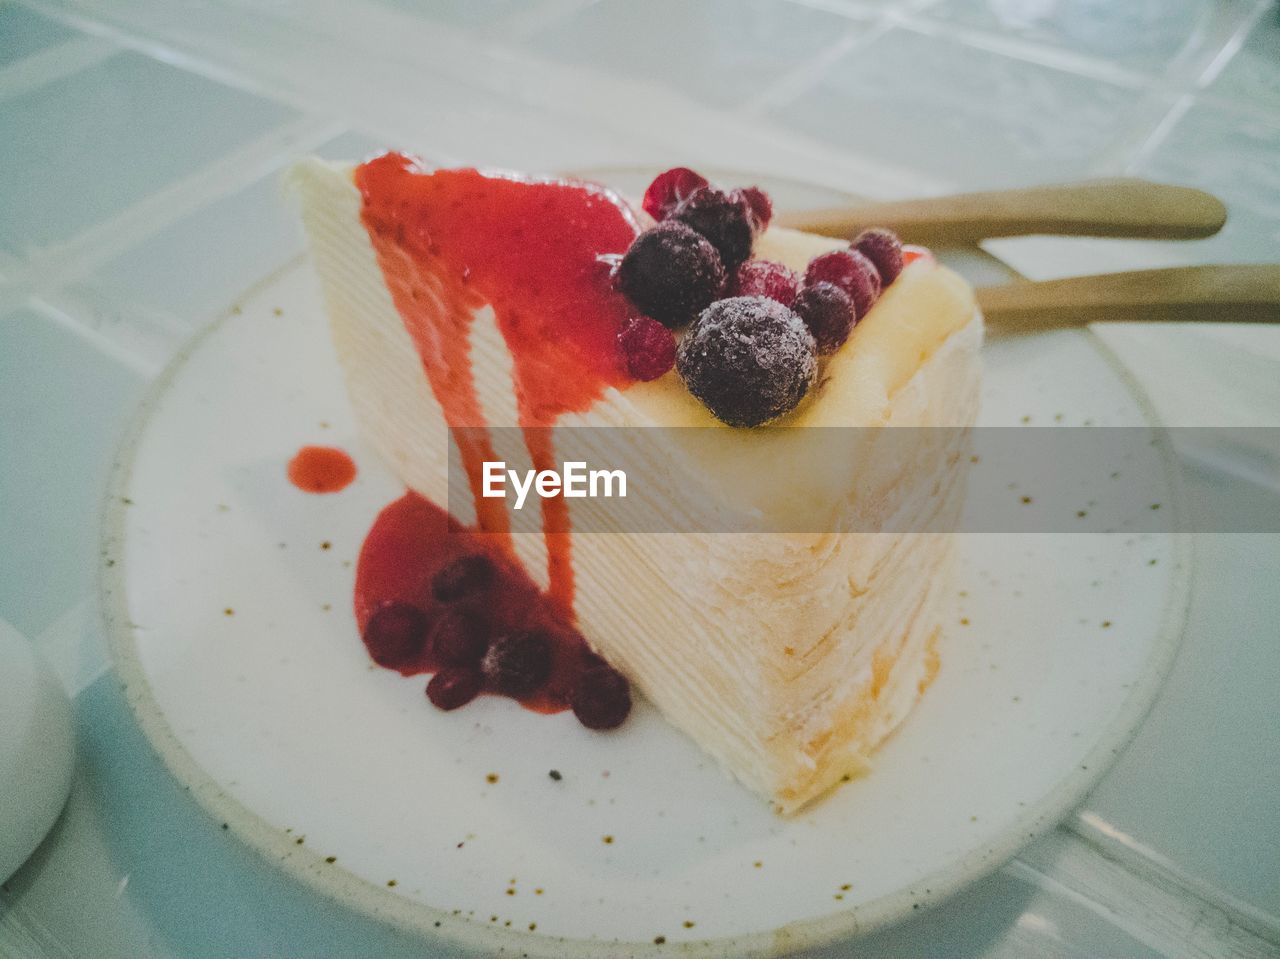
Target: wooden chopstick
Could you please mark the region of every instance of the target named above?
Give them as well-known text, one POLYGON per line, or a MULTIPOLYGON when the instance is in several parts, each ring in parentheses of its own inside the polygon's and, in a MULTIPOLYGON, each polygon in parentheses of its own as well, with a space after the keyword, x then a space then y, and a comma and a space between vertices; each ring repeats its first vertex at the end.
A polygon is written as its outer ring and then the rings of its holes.
POLYGON ((904 241, 932 245, 964 245, 991 238, 1038 234, 1163 239, 1190 239, 1208 237, 1218 232, 1226 221, 1226 210, 1221 201, 1204 191, 1132 178, 1124 178, 872 204, 777 215, 774 219, 781 225, 833 237, 850 238, 865 227, 880 226, 895 230, 904 241))
POLYGON ((1022 282, 979 288, 976 295, 987 322, 1003 331, 1031 331, 1109 321, 1206 322, 1280 323, 1280 264, 1181 267, 1085 276, 1038 282, 1022 282))

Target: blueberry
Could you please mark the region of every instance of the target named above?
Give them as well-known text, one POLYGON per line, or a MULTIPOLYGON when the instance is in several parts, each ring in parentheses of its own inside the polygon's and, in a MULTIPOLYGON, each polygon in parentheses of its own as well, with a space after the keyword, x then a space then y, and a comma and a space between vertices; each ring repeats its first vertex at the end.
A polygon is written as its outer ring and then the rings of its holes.
POLYGON ((381 666, 396 669, 409 665, 421 656, 426 644, 429 622, 427 615, 420 609, 410 604, 396 601, 388 601, 379 606, 366 623, 363 634, 363 639, 372 659, 381 666))
POLYGON ((733 297, 716 302, 703 311, 682 340, 677 351, 677 369, 690 390, 716 417, 730 426, 751 427, 762 425, 794 409, 817 379, 816 341, 795 312, 766 297, 733 297))
POLYGON ((530 696, 546 683, 551 671, 551 642, 546 634, 538 631, 524 630, 503 635, 493 642, 481 661, 481 668, 490 686, 496 691, 512 697, 530 696))
POLYGON ((831 283, 821 281, 802 289, 791 307, 803 321, 815 338, 819 354, 825 355, 835 352, 847 339, 856 321, 853 301, 843 290, 831 283))
POLYGON ((603 730, 618 727, 627 717, 632 706, 629 686, 626 679, 609 665, 597 665, 587 670, 581 674, 574 686, 571 697, 571 705, 575 715, 583 725, 590 729, 603 730))
POLYGON ((681 203, 672 214, 672 219, 686 224, 708 239, 718 252, 724 268, 731 271, 750 257, 754 236, 753 221, 755 215, 746 197, 739 191, 725 191, 716 187, 707 186, 697 190, 681 203))
POLYGON ((426 685, 426 695, 435 706, 442 710, 449 711, 467 704, 477 696, 481 689, 483 678, 479 670, 474 667, 445 667, 436 673, 426 685))
POLYGON ((440 662, 448 666, 476 665, 484 655, 489 645, 489 631, 481 615, 473 610, 457 607, 444 609, 431 632, 430 641, 433 655, 440 662))
POLYGON ((640 234, 632 244, 619 265, 617 278, 620 289, 639 310, 670 328, 680 327, 714 300, 724 286, 725 274, 719 255, 709 241, 689 226, 679 222, 668 220, 640 234))

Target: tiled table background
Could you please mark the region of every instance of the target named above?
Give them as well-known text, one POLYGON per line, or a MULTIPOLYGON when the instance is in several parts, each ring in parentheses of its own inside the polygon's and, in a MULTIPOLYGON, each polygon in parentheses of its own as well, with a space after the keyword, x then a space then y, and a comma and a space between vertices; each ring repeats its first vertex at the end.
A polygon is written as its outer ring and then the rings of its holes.
MULTIPOLYGON (((131 723, 106 663, 92 599, 96 502, 107 458, 138 394, 188 334, 301 249, 301 234, 277 187, 280 168, 304 152, 351 158, 386 143, 417 150, 431 159, 544 170, 617 164, 721 164, 887 197, 1130 173, 1201 185, 1227 200, 1232 220, 1217 239, 1184 245, 1027 239, 990 247, 1033 277, 1179 262, 1280 260, 1280 9, 1269 0, 807 0, 472 0, 317 0, 0 0, 0 629, 20 631, 44 649, 77 697, 81 766, 67 814, 34 859, 0 893, 0 954, 45 957, 424 955, 422 948, 310 898, 215 831, 164 773, 131 723)), ((1280 956, 1280 536, 1202 536, 1190 628, 1177 670, 1135 743, 1076 815, 995 875, 937 911, 874 938, 868 956, 1280 956)), ((1280 425, 1280 339, 1276 330, 1113 328, 1106 337, 1137 370, 1170 422, 1280 425)), ((1280 487, 1202 467, 1187 474, 1202 507, 1239 495, 1280 510, 1280 487)))

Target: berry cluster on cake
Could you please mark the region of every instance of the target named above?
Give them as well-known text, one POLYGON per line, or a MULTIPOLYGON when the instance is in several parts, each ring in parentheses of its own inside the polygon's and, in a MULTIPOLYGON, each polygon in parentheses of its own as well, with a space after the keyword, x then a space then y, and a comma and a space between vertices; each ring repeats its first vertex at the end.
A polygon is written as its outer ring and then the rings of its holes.
POLYGON ((969 284, 919 248, 904 247, 886 230, 868 230, 849 243, 772 226, 771 200, 758 188, 725 189, 682 167, 658 175, 638 206, 595 184, 462 169, 433 170, 391 152, 354 166, 305 160, 293 172, 338 354, 361 429, 410 492, 380 515, 366 542, 357 576, 356 615, 372 658, 407 675, 432 673, 426 694, 441 709, 458 708, 482 692, 508 695, 542 712, 571 708, 588 728, 610 729, 626 721, 632 684, 733 775, 789 814, 867 766, 870 754, 904 718, 937 672, 941 610, 949 591, 953 537, 941 532, 888 532, 883 521, 919 513, 920 529, 945 529, 963 499, 963 460, 956 449, 933 451, 930 497, 909 496, 902 471, 917 468, 899 455, 876 459, 874 438, 811 469, 794 441, 806 427, 971 426, 977 413, 982 325, 969 284), (556 432, 582 426, 700 428, 664 430, 663 462, 644 491, 658 507, 693 490, 732 514, 779 519, 769 531, 643 533, 624 530, 574 535, 573 508, 562 496, 542 500, 539 530, 525 529, 504 502, 478 496, 483 464, 498 457, 499 427, 521 427, 527 460, 538 470, 556 467, 556 432), (447 513, 451 447, 474 494, 468 516, 447 513), (784 517, 800 508, 821 522, 790 533, 784 517))

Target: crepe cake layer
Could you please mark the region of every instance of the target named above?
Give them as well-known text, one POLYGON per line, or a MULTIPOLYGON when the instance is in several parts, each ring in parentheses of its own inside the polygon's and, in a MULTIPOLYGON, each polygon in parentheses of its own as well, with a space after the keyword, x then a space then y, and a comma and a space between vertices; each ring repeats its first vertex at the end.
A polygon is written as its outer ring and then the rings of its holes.
MULTIPOLYGON (((568 598, 581 631, 664 715, 745 784, 790 814, 844 778, 867 770, 871 752, 901 723, 938 670, 941 614, 952 594, 953 534, 909 530, 947 530, 960 512, 967 455, 962 430, 921 430, 919 447, 904 445, 901 434, 867 428, 824 450, 805 429, 742 430, 721 426, 671 372, 653 382, 607 384, 585 409, 562 412, 546 424, 546 434, 577 426, 664 427, 664 463, 630 463, 628 491, 661 512, 674 504, 711 503, 722 515, 712 530, 703 515, 691 518, 688 532, 609 531, 609 500, 565 501, 570 523, 585 529, 559 557, 570 564, 568 598)), ((407 486, 474 523, 475 502, 449 495, 450 459, 446 411, 423 368, 425 360, 394 301, 363 215, 364 204, 352 166, 307 160, 292 171, 326 302, 331 332, 358 422, 369 441, 407 486)), ((969 285, 956 274, 925 257, 908 266, 825 365, 820 382, 777 427, 971 426, 978 406, 982 325, 969 285)), ((516 359, 487 304, 471 311, 467 356, 480 422, 490 427, 528 425, 514 386, 516 359)), ((536 509, 506 509, 512 547, 535 580, 554 591, 558 574, 536 509)), ((844 245, 836 240, 773 227, 757 239, 754 254, 802 270, 812 257, 844 245)), ((519 470, 534 462, 512 430, 495 430, 497 455, 519 470)), ((416 296, 430 300, 437 278, 429 277, 416 296)))

